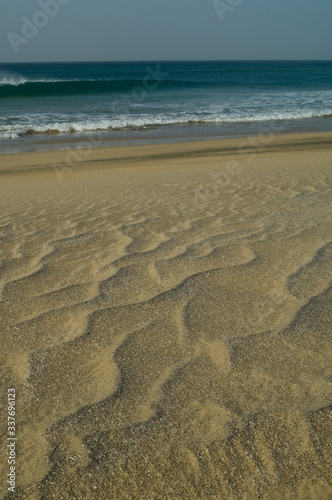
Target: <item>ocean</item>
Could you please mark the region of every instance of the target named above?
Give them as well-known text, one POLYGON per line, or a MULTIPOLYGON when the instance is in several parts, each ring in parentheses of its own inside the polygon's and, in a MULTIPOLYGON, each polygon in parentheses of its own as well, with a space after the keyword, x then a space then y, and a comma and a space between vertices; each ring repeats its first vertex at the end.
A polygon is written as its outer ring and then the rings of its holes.
POLYGON ((155 143, 253 135, 268 131, 289 132, 326 131, 332 130, 332 62, 170 62, 102 63, 4 64, 0 64, 0 153, 71 147, 72 142, 97 139, 104 145, 121 145, 133 143, 155 143))

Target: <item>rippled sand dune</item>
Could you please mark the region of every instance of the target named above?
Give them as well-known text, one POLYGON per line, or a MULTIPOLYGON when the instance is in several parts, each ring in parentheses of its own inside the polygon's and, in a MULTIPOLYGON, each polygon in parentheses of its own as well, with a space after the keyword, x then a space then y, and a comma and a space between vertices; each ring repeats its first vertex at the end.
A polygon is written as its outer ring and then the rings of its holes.
MULTIPOLYGON (((48 499, 80 498, 111 499, 331 499, 332 274, 332 134, 276 136, 268 143, 244 148, 242 139, 200 143, 93 150, 80 165, 52 168, 65 160, 65 152, 34 153, 1 157, 0 175, 0 246, 1 385, 5 396, 10 386, 17 392, 17 492, 9 498, 48 499)), ((3 409, 2 496, 6 495, 6 415, 3 409)))

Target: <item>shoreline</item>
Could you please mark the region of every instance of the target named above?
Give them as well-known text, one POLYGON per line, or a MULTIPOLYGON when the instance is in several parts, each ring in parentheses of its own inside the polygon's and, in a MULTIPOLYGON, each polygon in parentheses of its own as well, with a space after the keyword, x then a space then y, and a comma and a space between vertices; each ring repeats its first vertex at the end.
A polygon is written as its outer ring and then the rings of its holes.
POLYGON ((58 151, 78 148, 83 144, 87 144, 99 142, 105 147, 118 147, 122 145, 127 147, 143 145, 176 144, 190 142, 198 142, 214 140, 223 140, 271 134, 276 135, 323 133, 332 132, 332 117, 322 117, 314 119, 302 119, 298 123, 287 120, 273 120, 261 122, 252 122, 242 123, 191 125, 182 126, 176 125, 155 126, 148 128, 151 130, 137 130, 114 132, 111 137, 109 132, 102 130, 83 134, 79 132, 75 135, 69 136, 65 133, 47 135, 39 134, 22 136, 20 139, 4 140, 0 148, 0 156, 38 151, 42 152, 51 151, 58 151))
POLYGON ((0 166, 0 175, 9 174, 15 170, 23 172, 35 170, 39 172, 43 171, 42 165, 45 170, 59 169, 66 173, 73 173, 77 170, 81 170, 96 161, 101 165, 107 162, 111 162, 110 167, 119 166, 121 162, 136 160, 145 160, 162 159, 191 156, 202 157, 207 154, 229 155, 233 159, 245 159, 249 164, 253 161, 255 155, 265 152, 265 154, 293 149, 300 153, 312 148, 320 150, 332 148, 332 132, 298 134, 294 133, 283 134, 272 133, 268 135, 239 137, 187 142, 140 145, 105 147, 89 147, 85 149, 75 148, 68 150, 55 150, 8 154, 4 156, 4 160, 0 166))

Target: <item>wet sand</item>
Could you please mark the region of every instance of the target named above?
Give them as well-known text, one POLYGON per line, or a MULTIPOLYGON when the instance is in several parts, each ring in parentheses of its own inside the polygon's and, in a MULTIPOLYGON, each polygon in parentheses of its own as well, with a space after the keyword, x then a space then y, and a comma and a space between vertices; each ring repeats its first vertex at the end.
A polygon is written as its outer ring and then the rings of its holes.
POLYGON ((0 279, 2 431, 1 492, 6 496, 7 446, 6 394, 9 387, 16 389, 17 460, 16 492, 7 498, 49 499, 80 498, 111 499, 316 499, 331 499, 331 418, 332 188, 332 133, 322 133, 120 148, 85 150, 84 156, 62 151, 1 156, 0 175, 0 279))

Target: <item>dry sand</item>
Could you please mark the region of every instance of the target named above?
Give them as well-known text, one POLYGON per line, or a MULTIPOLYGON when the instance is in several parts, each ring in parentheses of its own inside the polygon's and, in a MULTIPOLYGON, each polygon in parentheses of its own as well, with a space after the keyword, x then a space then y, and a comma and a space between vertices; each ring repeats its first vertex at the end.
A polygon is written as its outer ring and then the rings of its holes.
MULTIPOLYGON (((331 499, 331 417, 332 143, 332 134, 309 134, 182 144, 85 151, 84 162, 59 167, 68 154, 62 151, 11 155, 0 157, 0 239, 2 252, 0 270, 2 423, 6 425, 6 389, 17 389, 17 492, 7 498, 52 499, 289 499, 331 499)), ((6 494, 7 452, 4 426, 1 473, 2 496, 6 494)))

